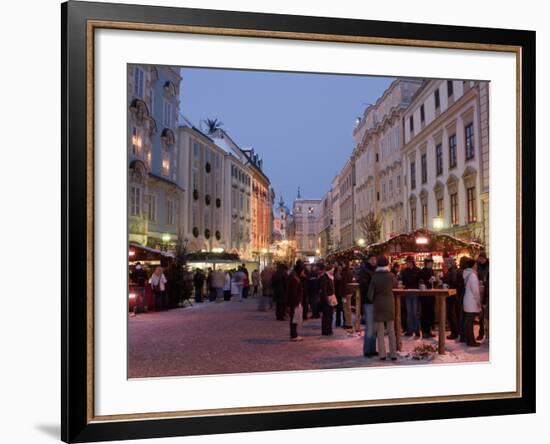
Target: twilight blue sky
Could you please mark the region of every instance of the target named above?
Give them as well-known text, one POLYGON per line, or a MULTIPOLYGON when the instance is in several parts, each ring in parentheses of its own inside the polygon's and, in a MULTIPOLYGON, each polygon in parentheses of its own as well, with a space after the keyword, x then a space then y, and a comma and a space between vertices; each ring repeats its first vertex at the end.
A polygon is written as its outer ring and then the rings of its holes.
POLYGON ((366 104, 375 102, 394 78, 340 75, 285 73, 216 69, 182 68, 180 112, 200 129, 199 122, 207 118, 217 118, 223 122, 223 127, 241 147, 253 147, 263 159, 264 170, 276 192, 276 203, 282 194, 287 204, 293 202, 299 185, 304 198, 320 198, 329 189, 331 180, 344 164, 353 149, 352 133, 356 118, 362 115, 366 104))

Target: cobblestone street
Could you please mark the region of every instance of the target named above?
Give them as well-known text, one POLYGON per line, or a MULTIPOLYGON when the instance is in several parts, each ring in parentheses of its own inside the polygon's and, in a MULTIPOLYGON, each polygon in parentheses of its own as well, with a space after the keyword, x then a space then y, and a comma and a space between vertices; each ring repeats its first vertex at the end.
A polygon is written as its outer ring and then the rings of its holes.
MULTIPOLYGON (((421 340, 403 337, 403 347, 398 360, 382 362, 377 358, 365 358, 362 354, 363 338, 357 334, 349 334, 341 328, 335 328, 333 337, 320 336, 320 319, 308 319, 299 330, 299 334, 305 339, 301 342, 289 342, 289 321, 276 321, 274 311, 262 312, 257 311, 258 299, 252 298, 241 303, 234 301, 218 303, 207 302, 163 312, 152 312, 129 318, 129 378, 221 374, 318 369, 426 364, 426 361, 413 360, 409 353, 424 341, 437 346, 436 340, 421 340)), ((470 348, 451 340, 446 342, 447 355, 436 355, 430 363, 460 363, 489 360, 488 343, 484 341, 480 348, 470 348)))

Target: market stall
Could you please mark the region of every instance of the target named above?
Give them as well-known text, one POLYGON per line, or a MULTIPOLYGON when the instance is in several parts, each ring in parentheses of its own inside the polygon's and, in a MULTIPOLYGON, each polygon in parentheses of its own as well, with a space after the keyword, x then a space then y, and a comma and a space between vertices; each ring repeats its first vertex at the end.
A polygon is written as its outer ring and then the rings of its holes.
POLYGON ((194 252, 186 255, 186 263, 191 270, 198 268, 205 271, 209 268, 225 270, 232 270, 237 268, 244 264, 244 265, 250 274, 254 269, 259 269, 260 264, 258 261, 248 260, 241 260, 237 254, 224 252, 219 253, 211 252, 194 252))
MULTIPOLYGON (((174 255, 171 253, 155 249, 131 242, 128 247, 128 299, 129 311, 133 312, 136 304, 136 298, 138 293, 136 283, 131 281, 131 274, 134 269, 135 265, 139 262, 144 269, 149 278, 156 267, 161 266, 165 268, 169 267, 174 260, 174 255)), ((146 284, 145 289, 145 306, 149 309, 155 309, 154 298, 150 286, 146 284)))
POLYGON ((366 247, 366 252, 376 254, 385 254, 393 262, 404 263, 406 256, 413 256, 418 267, 422 267, 424 263, 424 259, 428 257, 432 258, 434 262, 434 270, 439 271, 442 269, 444 258, 447 254, 450 258, 455 258, 457 264, 462 256, 475 256, 484 249, 483 245, 476 242, 460 239, 445 233, 436 232, 426 229, 418 229, 407 233, 403 233, 393 237, 384 242, 372 244, 366 247))

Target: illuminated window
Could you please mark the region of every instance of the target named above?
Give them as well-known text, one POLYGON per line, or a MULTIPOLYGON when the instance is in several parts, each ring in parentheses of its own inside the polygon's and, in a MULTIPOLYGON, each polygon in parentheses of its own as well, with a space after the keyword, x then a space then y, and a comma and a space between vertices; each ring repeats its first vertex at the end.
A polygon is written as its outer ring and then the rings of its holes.
POLYGON ((422 204, 422 225, 425 229, 427 227, 428 223, 428 205, 426 204, 422 204))
POLYGON ((170 166, 170 161, 168 157, 169 156, 164 156, 163 160, 162 161, 162 174, 165 176, 169 176, 170 166))
POLYGON ((454 193, 450 195, 451 218, 451 224, 454 225, 458 225, 458 193, 454 193))
POLYGON ((437 201, 437 214, 440 218, 444 217, 444 199, 442 198, 438 198, 437 201))
POLYGON ((137 157, 139 157, 141 153, 142 141, 141 137, 136 127, 132 127, 132 140, 131 138, 132 146, 132 154, 137 157))

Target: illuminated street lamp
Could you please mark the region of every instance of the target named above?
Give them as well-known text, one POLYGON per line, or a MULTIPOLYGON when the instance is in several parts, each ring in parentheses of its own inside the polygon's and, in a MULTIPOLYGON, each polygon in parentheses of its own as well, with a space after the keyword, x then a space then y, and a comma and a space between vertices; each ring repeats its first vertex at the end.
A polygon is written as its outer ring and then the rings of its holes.
POLYGON ((433 226, 434 230, 438 231, 444 228, 444 219, 441 217, 438 216, 433 218, 433 226))
POLYGON ((163 234, 161 238, 162 242, 161 246, 161 250, 166 251, 167 251, 168 247, 168 243, 170 242, 171 238, 170 234, 163 234))
POLYGON ((358 245, 362 247, 365 246, 366 242, 364 238, 359 238, 358 241, 358 245))

